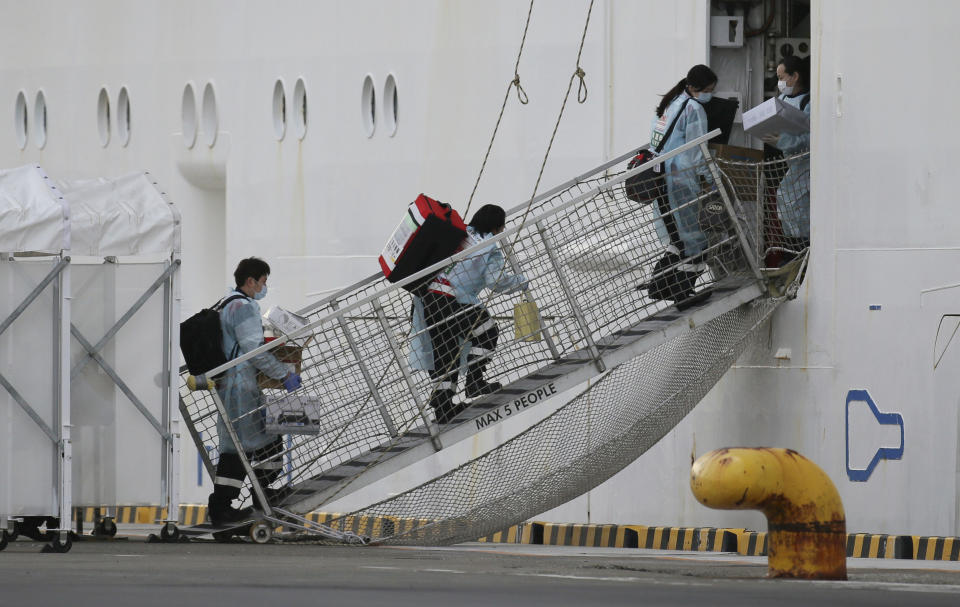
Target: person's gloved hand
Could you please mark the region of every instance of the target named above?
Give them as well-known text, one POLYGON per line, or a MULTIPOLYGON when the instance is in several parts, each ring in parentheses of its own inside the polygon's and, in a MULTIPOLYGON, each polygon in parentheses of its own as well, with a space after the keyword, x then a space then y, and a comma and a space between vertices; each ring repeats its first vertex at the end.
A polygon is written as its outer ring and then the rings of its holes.
POLYGON ((301 377, 296 373, 291 372, 284 378, 283 383, 284 387, 286 388, 287 392, 292 392, 298 388, 302 385, 301 377))
POLYGON ((524 291, 525 291, 529 288, 530 280, 528 279, 524 276, 522 276, 522 281, 519 287, 519 290, 524 291))
POLYGON ((761 141, 769 145, 776 147, 779 140, 779 133, 772 133, 760 137, 761 141))

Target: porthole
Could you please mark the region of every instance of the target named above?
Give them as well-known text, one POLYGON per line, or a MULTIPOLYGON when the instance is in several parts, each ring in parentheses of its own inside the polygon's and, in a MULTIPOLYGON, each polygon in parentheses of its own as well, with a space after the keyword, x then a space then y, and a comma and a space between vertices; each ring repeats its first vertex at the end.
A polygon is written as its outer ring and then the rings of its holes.
POLYGON ((21 90, 17 96, 15 104, 15 110, 14 123, 16 140, 18 147, 22 150, 26 148, 28 141, 28 114, 26 94, 21 90))
POLYGON ((207 83, 204 88, 203 92, 201 108, 201 130, 203 142, 211 148, 216 142, 219 127, 218 122, 218 113, 215 92, 212 83, 207 83))
POLYGON ((282 80, 277 79, 273 91, 272 113, 274 134, 277 140, 283 140, 286 128, 286 99, 284 86, 282 80))
POLYGON ((185 145, 188 149, 193 147, 196 141, 198 129, 196 98, 194 88, 192 83, 187 83, 183 91, 181 107, 181 122, 182 134, 185 145))
POLYGON ((121 146, 127 146, 130 140, 131 130, 131 113, 129 95, 126 87, 122 87, 118 95, 117 106, 117 128, 119 140, 121 146))
POLYGON ((392 137, 396 134, 398 123, 398 96, 395 76, 391 73, 386 79, 382 101, 384 116, 384 122, 388 135, 392 137))
POLYGON ((97 124, 100 142, 101 146, 106 147, 109 142, 111 134, 110 115, 110 104, 109 95, 106 88, 101 88, 98 98, 97 107, 97 124))
POLYGON ((38 149, 43 149, 47 142, 47 109, 44 92, 41 90, 36 95, 34 111, 34 143, 38 149))
POLYGON ((294 121, 295 133, 298 139, 302 140, 305 136, 307 129, 307 122, 308 118, 307 109, 307 97, 304 80, 301 78, 296 81, 294 92, 294 121))
POLYGON ((368 74, 364 80, 361 99, 361 115, 366 136, 369 138, 373 136, 376 128, 376 102, 373 77, 368 74))

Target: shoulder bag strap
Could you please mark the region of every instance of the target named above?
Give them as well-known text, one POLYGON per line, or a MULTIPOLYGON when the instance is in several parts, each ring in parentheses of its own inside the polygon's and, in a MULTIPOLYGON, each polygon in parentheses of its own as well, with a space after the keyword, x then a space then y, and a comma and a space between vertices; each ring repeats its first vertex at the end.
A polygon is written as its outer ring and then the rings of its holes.
POLYGON ((672 133, 687 104, 691 99, 689 96, 682 104, 677 114, 671 123, 668 129, 665 133, 659 144, 655 150, 655 154, 659 154, 672 133))
POLYGON ((217 311, 221 310, 228 304, 232 301, 238 299, 248 299, 247 295, 241 294, 235 294, 222 299, 217 302, 211 309, 217 310, 217 311))
MULTIPOLYGON (((223 309, 228 304, 232 301, 238 299, 249 299, 245 294, 235 294, 220 300, 213 308, 218 311, 223 309)), ((239 343, 236 343, 228 359, 229 360, 236 358, 239 353, 239 343)))

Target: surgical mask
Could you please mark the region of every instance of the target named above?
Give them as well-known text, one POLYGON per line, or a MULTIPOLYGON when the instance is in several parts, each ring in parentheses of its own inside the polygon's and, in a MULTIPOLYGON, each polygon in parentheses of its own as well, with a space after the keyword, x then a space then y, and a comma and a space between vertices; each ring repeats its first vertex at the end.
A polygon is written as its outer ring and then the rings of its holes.
POLYGON ((713 95, 712 93, 700 93, 696 99, 702 104, 708 103, 712 99, 713 95))
POLYGON ((267 285, 264 285, 262 289, 259 292, 255 293, 254 298, 256 300, 262 300, 267 294, 267 289, 268 291, 267 285))
POLYGON ((794 87, 787 85, 785 80, 778 80, 778 87, 779 91, 783 94, 788 95, 792 94, 794 87))

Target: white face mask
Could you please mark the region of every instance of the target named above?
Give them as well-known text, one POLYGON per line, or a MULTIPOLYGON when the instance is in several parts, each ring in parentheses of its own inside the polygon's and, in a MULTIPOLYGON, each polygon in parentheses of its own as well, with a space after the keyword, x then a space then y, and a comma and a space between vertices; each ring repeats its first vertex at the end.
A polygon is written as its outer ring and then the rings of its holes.
POLYGON ((702 92, 695 98, 702 104, 708 103, 712 99, 713 95, 712 93, 704 93, 702 92))
POLYGON ((779 91, 783 94, 788 95, 792 94, 794 87, 787 85, 785 80, 778 80, 778 87, 779 91))

